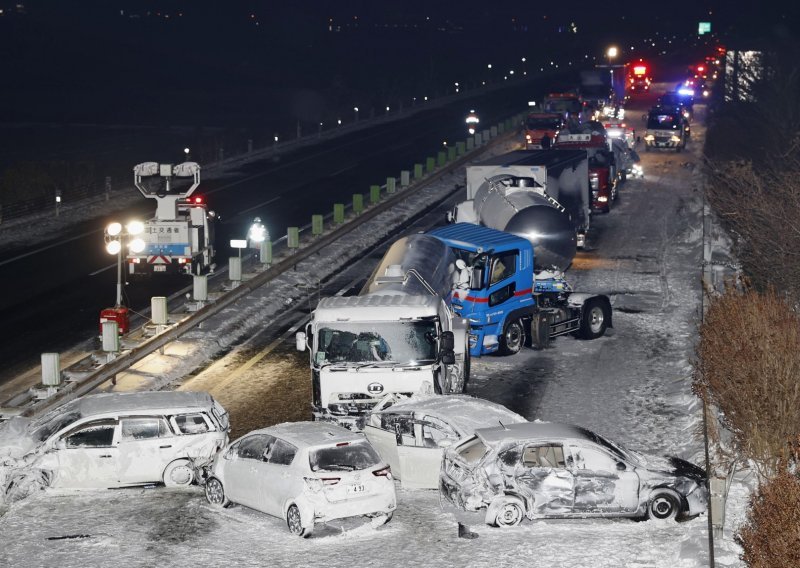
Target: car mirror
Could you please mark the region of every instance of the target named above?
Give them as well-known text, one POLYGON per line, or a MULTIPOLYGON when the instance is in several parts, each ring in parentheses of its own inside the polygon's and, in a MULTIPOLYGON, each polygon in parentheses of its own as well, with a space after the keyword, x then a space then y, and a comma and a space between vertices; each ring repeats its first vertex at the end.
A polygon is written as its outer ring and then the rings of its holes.
POLYGON ((617 462, 616 467, 617 470, 620 471, 626 471, 627 469, 626 464, 623 462, 617 462))
POLYGON ((296 340, 296 350, 301 351, 305 351, 306 347, 306 335, 303 331, 298 331, 295 336, 296 340))

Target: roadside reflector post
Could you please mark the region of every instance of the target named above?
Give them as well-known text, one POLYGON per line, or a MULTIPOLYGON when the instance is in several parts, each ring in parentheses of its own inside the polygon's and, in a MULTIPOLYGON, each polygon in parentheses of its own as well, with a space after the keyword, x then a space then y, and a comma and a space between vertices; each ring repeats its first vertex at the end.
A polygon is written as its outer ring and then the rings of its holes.
POLYGON ((456 157, 457 153, 457 151, 456 147, 448 147, 447 152, 447 161, 454 161, 456 157))
POLYGON ((273 260, 272 241, 266 240, 260 243, 259 252, 259 261, 268 267, 272 264, 273 260))
POLYGON ((229 279, 234 286, 234 287, 240 283, 242 279, 241 258, 237 256, 238 257, 229 257, 228 271, 229 273, 229 279))
POLYGON ((414 167, 414 179, 417 180, 421 179, 423 176, 423 165, 421 164, 415 164, 414 167))
POLYGON ((496 128, 495 132, 498 134, 501 134, 505 132, 505 123, 499 123, 496 128))
POLYGON ((312 216, 312 236, 318 236, 322 235, 324 228, 323 215, 316 214, 312 216))
POLYGON ((437 166, 439 167, 443 167, 446 163, 447 159, 447 155, 445 151, 439 151, 437 157, 437 166))
POLYGON ((491 139, 495 138, 498 134, 498 127, 496 126, 492 126, 490 130, 490 139, 491 139))
POLYGON ((208 300, 207 275, 193 275, 193 292, 192 297, 194 301, 200 302, 204 302, 208 300))
POLYGON ((435 167, 435 158, 433 157, 428 157, 426 161, 426 173, 430 173, 434 171, 435 167))
POLYGON ((168 325, 167 301, 167 297, 160 296, 160 297, 151 297, 151 315, 152 323, 156 325, 168 325))
MULTIPOLYGON (((118 322, 114 321, 106 321, 101 324, 102 328, 102 348, 106 355, 106 362, 111 362, 120 350, 118 322)), ((116 385, 116 375, 112 377, 112 384, 116 385)))
POLYGON ((334 223, 338 224, 342 224, 344 221, 344 204, 336 203, 333 208, 333 217, 334 223))
POLYGON ((476 136, 468 138, 466 141, 466 151, 472 151, 475 147, 478 134, 476 136))
POLYGON ((711 514, 711 521, 713 529, 714 538, 722 541, 725 521, 725 506, 727 494, 727 478, 714 476, 709 479, 710 486, 711 514))
POLYGON ((386 184, 386 188, 387 194, 394 194, 396 190, 396 178, 392 177, 387 177, 386 184))
POLYGON ((402 188, 408 187, 410 184, 410 171, 406 170, 402 170, 401 173, 400 180, 400 184, 402 188))
POLYGON ((378 185, 370 185, 370 203, 374 205, 380 201, 380 193, 381 187, 378 185))
POLYGON ((293 249, 299 248, 299 227, 289 227, 287 230, 287 247, 293 249))
POLYGON ((41 353, 41 366, 42 384, 49 387, 58 387, 61 383, 60 357, 59 353, 41 353))
POLYGON ((359 214, 363 212, 364 208, 363 195, 359 193, 353 195, 353 211, 355 214, 359 214))
POLYGON ((465 154, 467 145, 471 139, 472 138, 468 139, 466 143, 463 141, 459 141, 456 143, 456 147, 457 155, 460 156, 464 154, 465 154))

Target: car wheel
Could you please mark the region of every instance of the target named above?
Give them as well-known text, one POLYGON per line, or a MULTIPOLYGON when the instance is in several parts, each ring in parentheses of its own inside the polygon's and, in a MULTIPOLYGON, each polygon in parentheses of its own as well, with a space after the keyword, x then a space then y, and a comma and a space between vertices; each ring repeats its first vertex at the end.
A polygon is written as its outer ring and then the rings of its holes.
POLYGON ((515 498, 506 498, 499 506, 496 513, 493 524, 498 527, 505 528, 519 525, 524 517, 524 510, 521 502, 515 498))
POLYGON ((387 524, 393 517, 393 513, 390 512, 385 514, 378 514, 371 517, 370 524, 376 528, 383 525, 387 524))
POLYGON ((10 503, 22 500, 32 495, 37 492, 45 489, 49 484, 49 477, 44 471, 31 471, 33 472, 20 473, 13 476, 7 486, 5 491, 6 501, 10 503))
POLYGON ((648 506, 648 515, 649 519, 667 520, 676 518, 680 509, 680 497, 674 492, 669 490, 663 489, 654 492, 651 496, 648 506))
POLYGON ((292 534, 302 537, 307 538, 313 533, 313 527, 304 527, 302 524, 299 508, 293 503, 288 509, 286 515, 287 526, 292 534))
POLYGON ((504 355, 512 355, 518 353, 521 349, 525 342, 525 334, 524 327, 520 319, 516 319, 508 322, 505 326, 503 333, 500 339, 500 352, 504 355))
POLYGON ((601 337, 606 331, 610 317, 607 304, 599 298, 590 298, 584 305, 578 335, 580 338, 589 340, 601 337))
POLYGON ((231 502, 226 495, 222 483, 216 477, 210 477, 205 484, 205 494, 208 501, 213 506, 221 508, 225 508, 229 506, 231 502))
POLYGON ((168 465, 163 474, 163 482, 168 487, 179 487, 191 485, 195 477, 194 469, 191 463, 187 460, 176 460, 168 465))

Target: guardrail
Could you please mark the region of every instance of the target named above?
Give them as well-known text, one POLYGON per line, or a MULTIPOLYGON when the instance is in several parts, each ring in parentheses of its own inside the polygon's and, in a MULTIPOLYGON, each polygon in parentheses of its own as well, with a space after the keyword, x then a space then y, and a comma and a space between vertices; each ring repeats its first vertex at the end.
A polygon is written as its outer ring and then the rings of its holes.
MULTIPOLYGON (((352 204, 335 204, 333 211, 325 215, 314 215, 310 223, 301 227, 290 227, 287 234, 270 243, 274 246, 286 247, 287 257, 249 280, 243 281, 215 300, 170 326, 164 326, 161 332, 143 341, 138 345, 118 354, 111 360, 86 373, 78 374, 70 381, 51 388, 56 392, 47 392, 40 398, 33 388, 9 399, 0 410, 0 419, 16 415, 36 416, 57 405, 90 392, 201 323, 314 254, 380 214, 390 209, 447 173, 465 164, 490 147, 506 138, 502 134, 511 133, 524 115, 520 114, 477 134, 449 149, 427 159, 428 172, 424 174, 422 164, 415 164, 414 171, 402 171, 399 178, 389 177, 384 185, 372 185, 367 195, 369 206, 363 207, 363 194, 355 194, 352 204), (296 246, 290 246, 289 238, 294 232, 298 237, 296 246), (309 234, 311 239, 302 246, 300 236, 309 234), (332 230, 325 234, 326 222, 332 230), (350 210, 349 219, 344 215, 350 210)), ((69 373, 69 369, 59 370, 59 377, 69 373)))

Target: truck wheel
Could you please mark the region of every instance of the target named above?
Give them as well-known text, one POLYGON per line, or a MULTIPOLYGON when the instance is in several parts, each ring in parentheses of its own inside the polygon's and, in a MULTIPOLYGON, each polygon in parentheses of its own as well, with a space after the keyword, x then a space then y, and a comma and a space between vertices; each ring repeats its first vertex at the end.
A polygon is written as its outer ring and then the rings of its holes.
POLYGON ((525 342, 525 331, 521 319, 517 319, 508 322, 505 326, 500 341, 500 352, 504 355, 512 355, 518 353, 521 349, 525 342))
POLYGON ((550 343, 550 332, 551 334, 549 318, 544 314, 539 314, 533 317, 531 324, 531 331, 532 345, 536 350, 546 349, 550 343))
POLYGON ((578 333, 579 338, 588 340, 595 339, 605 334, 610 316, 608 305, 599 298, 591 298, 585 302, 581 316, 581 321, 578 333))

